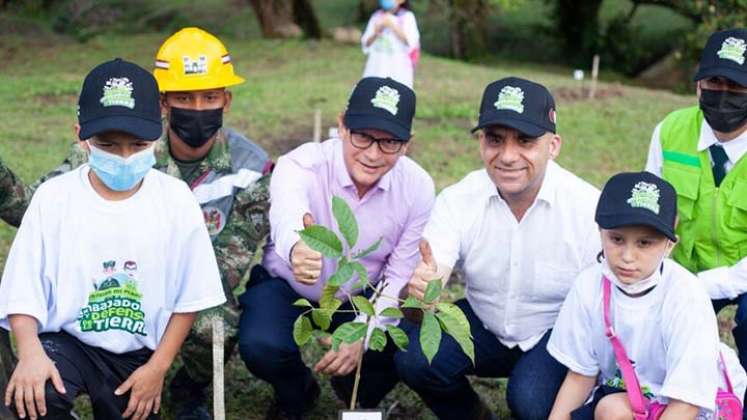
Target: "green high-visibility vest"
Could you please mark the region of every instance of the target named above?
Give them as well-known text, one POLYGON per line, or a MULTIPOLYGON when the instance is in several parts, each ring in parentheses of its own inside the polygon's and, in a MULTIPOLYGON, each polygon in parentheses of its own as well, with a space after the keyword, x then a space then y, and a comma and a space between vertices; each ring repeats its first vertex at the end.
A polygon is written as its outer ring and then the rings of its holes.
POLYGON ((727 174, 718 189, 715 185, 708 148, 700 153, 697 149, 703 118, 702 111, 696 106, 675 111, 668 115, 661 124, 660 137, 663 154, 662 177, 674 186, 677 193, 679 224, 676 230, 679 241, 671 256, 679 263, 694 273, 722 266, 732 266, 747 255, 747 157, 743 156, 727 174))

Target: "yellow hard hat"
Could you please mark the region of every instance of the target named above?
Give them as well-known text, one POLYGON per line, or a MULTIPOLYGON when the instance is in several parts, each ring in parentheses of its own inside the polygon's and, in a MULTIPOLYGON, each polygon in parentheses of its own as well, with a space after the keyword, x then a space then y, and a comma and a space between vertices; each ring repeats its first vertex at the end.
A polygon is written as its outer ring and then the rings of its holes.
POLYGON ((157 53, 154 74, 161 92, 188 91, 221 88, 243 83, 244 79, 235 75, 230 56, 222 42, 210 33, 195 27, 188 27, 180 30, 165 41, 157 53))

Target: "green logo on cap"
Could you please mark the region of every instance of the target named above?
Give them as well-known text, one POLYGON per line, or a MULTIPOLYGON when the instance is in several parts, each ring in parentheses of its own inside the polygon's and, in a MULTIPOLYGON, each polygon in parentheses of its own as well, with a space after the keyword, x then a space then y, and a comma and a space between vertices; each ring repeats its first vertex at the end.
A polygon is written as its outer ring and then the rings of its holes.
POLYGON ((400 98, 399 92, 395 89, 388 86, 381 86, 377 91, 375 97, 371 101, 374 107, 382 108, 389 112, 393 115, 396 115, 398 111, 398 105, 400 98))
POLYGON ((660 193, 659 189, 657 185, 645 182, 638 182, 631 192, 631 196, 627 201, 630 206, 636 208, 644 208, 649 210, 658 215, 659 213, 660 207, 659 203, 660 193))
POLYGON ((512 110, 518 113, 523 113, 524 109, 523 101, 524 99, 524 93, 521 88, 509 86, 506 86, 501 89, 497 100, 494 104, 497 110, 503 110, 505 109, 512 110))
POLYGON ((745 58, 745 53, 747 50, 747 46, 744 40, 732 37, 728 37, 722 44, 721 49, 717 53, 719 58, 731 60, 741 65, 744 64, 745 58))
POLYGON ((110 78, 106 83, 103 90, 103 95, 99 102, 105 107, 116 106, 121 106, 133 109, 135 105, 135 101, 132 96, 133 88, 132 84, 127 77, 121 78, 110 78))

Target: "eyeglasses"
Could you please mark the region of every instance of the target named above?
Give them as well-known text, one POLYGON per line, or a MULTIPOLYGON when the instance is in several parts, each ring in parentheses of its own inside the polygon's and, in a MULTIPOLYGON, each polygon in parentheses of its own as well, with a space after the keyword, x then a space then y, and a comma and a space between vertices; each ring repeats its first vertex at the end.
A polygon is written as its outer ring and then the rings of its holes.
POLYGON ((365 133, 351 130, 351 142, 353 146, 359 149, 367 149, 374 143, 376 143, 380 151, 385 154, 395 154, 401 151, 402 148, 407 141, 391 138, 377 138, 365 133))

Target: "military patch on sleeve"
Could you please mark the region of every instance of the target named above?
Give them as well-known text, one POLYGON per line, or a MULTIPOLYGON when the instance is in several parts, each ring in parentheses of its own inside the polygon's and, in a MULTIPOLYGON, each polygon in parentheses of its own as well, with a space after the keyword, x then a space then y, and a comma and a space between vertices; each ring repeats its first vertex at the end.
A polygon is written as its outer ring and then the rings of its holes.
POLYGON ((205 222, 206 226, 211 237, 218 235, 224 228, 226 223, 226 217, 224 213, 219 209, 215 207, 210 206, 202 209, 205 222))

